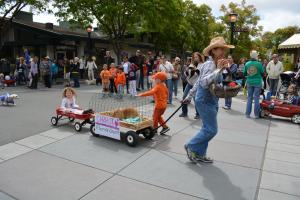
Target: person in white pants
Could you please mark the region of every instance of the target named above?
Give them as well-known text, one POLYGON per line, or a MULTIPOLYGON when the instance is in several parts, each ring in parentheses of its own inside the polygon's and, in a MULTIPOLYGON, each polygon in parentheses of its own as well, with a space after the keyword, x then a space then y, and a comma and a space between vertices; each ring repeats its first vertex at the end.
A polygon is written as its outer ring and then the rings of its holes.
POLYGON ((92 80, 96 79, 94 77, 94 69, 97 69, 97 66, 94 60, 93 59, 89 59, 89 61, 87 63, 86 68, 88 72, 88 80, 92 80))
POLYGON ((137 69, 136 69, 134 64, 131 64, 131 65, 128 72, 129 89, 129 93, 131 96, 135 96, 137 95, 137 91, 136 89, 137 83, 136 79, 137 79, 136 73, 137 69))

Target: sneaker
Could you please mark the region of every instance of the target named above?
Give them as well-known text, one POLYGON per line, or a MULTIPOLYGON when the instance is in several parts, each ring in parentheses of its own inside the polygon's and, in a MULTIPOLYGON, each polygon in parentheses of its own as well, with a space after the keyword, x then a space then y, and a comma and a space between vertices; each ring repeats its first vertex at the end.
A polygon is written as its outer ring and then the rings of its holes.
POLYGON ((178 116, 180 117, 187 117, 187 114, 183 114, 183 113, 178 116))
POLYGON ((213 163, 213 159, 209 158, 210 157, 196 155, 196 157, 194 159, 199 162, 208 163, 213 163))
POLYGON ((231 108, 227 106, 226 106, 221 107, 225 110, 230 110, 231 108))
POLYGON ((246 118, 251 118, 250 115, 246 115, 246 118))
POLYGON ((187 156, 190 161, 194 163, 196 163, 196 160, 194 158, 193 154, 194 154, 190 149, 189 147, 188 149, 188 147, 185 143, 184 147, 186 151, 187 156))
POLYGON ((168 127, 164 127, 160 132, 161 135, 165 135, 166 132, 170 131, 170 128, 168 127))
POLYGON ((255 116, 254 119, 259 119, 260 117, 259 116, 255 116))
POLYGON ((200 117, 201 116, 197 115, 193 118, 196 119, 200 119, 200 117))

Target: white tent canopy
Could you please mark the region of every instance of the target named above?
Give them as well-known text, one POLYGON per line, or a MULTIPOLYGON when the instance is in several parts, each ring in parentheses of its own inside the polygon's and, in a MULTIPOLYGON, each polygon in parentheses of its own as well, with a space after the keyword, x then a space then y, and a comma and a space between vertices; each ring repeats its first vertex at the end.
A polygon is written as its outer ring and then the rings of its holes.
POLYGON ((287 49, 296 48, 300 48, 300 33, 296 34, 295 34, 289 38, 279 45, 278 49, 287 49))

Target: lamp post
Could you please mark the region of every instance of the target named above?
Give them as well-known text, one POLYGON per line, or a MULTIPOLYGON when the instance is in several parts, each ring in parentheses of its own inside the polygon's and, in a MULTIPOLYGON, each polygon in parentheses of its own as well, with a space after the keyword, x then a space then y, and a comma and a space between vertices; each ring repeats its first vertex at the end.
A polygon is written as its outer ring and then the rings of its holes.
POLYGON ((90 59, 91 55, 92 44, 91 37, 92 27, 93 26, 89 25, 86 30, 87 30, 88 36, 88 41, 89 39, 88 44, 89 42, 88 49, 88 54, 90 59))
MULTIPOLYGON (((230 25, 231 31, 231 35, 230 44, 232 44, 233 46, 234 40, 233 42, 234 38, 235 28, 235 22, 236 24, 238 14, 236 13, 230 13, 229 15, 230 25)), ((230 49, 230 54, 232 54, 232 49, 230 49)))

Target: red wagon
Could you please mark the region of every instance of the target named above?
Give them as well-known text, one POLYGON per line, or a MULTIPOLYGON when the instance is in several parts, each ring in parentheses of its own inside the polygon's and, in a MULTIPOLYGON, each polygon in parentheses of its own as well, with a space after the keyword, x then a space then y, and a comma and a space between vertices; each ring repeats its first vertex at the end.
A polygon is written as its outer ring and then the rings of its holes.
POLYGON ((3 80, 2 83, 4 86, 16 86, 16 80, 12 79, 8 80, 3 80))
POLYGON ((74 127, 77 132, 80 132, 82 128, 82 126, 84 126, 87 124, 93 124, 94 122, 94 113, 92 113, 82 114, 83 110, 81 109, 71 109, 57 108, 56 111, 56 116, 53 116, 51 119, 51 124, 55 126, 57 125, 59 120, 62 120, 67 119, 71 122, 73 122, 76 120, 74 127))
POLYGON ((262 117, 266 117, 270 115, 270 114, 282 117, 290 118, 292 122, 296 124, 300 124, 300 105, 298 105, 286 104, 279 100, 275 100, 271 101, 263 100, 260 104, 261 108, 260 115, 262 117))

